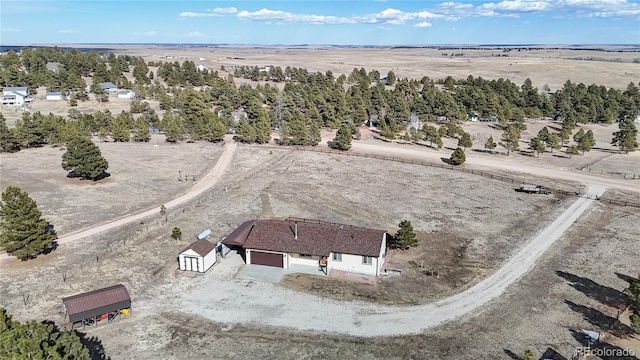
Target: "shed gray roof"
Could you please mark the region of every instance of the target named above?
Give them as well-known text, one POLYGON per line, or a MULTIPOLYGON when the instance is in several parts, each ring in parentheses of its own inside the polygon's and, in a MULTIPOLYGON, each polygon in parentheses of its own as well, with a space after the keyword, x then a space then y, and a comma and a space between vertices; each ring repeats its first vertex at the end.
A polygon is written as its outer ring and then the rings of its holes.
POLYGON ((105 82, 98 84, 104 89, 116 88, 118 87, 114 84, 110 82, 105 82))
POLYGON ((3 90, 5 92, 23 92, 28 91, 28 87, 4 87, 3 90))

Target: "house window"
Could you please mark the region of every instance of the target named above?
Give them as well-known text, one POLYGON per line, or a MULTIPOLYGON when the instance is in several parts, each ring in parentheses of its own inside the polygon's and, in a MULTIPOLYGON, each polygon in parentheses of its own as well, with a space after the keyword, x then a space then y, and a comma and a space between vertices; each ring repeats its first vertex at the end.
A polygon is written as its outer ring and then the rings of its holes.
POLYGON ((333 253, 332 260, 333 258, 333 261, 341 262, 342 260, 342 253, 333 253))
POLYGON ((300 253, 299 258, 310 259, 312 258, 312 255, 302 254, 301 255, 300 253))
POLYGON ((371 265, 372 263, 372 257, 370 256, 363 256, 362 259, 362 263, 366 265, 371 265))

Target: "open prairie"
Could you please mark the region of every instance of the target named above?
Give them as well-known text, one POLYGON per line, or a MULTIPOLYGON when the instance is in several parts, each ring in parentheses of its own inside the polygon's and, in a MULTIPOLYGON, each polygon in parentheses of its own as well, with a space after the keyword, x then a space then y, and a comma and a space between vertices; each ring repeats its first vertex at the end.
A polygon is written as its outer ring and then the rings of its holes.
POLYGON ((159 46, 112 46, 113 53, 140 56, 150 61, 183 61, 187 59, 206 66, 213 70, 219 70, 221 66, 227 67, 240 66, 288 66, 323 72, 330 70, 336 75, 341 74, 348 75, 354 69, 363 67, 368 71, 377 70, 383 75, 392 69, 397 76, 418 79, 427 76, 433 79, 443 79, 450 75, 457 79, 466 78, 470 75, 491 79, 505 78, 519 85, 528 77, 539 90, 547 84, 552 92, 558 89, 568 80, 578 83, 595 84, 624 89, 630 81, 637 82, 640 77, 640 51, 605 51, 561 48, 557 49, 511 49, 497 48, 493 49, 413 48, 331 48, 245 47, 181 47, 159 46))
MULTIPOLYGON (((296 151, 286 148, 240 145, 220 182, 193 201, 135 223, 60 246, 56 251, 27 262, 0 261, 0 304, 19 320, 52 320, 65 327, 60 298, 118 283, 126 285, 133 299, 133 316, 81 331, 98 339, 110 359, 254 358, 305 359, 325 358, 418 359, 520 359, 524 349, 532 348, 537 358, 551 348, 569 359, 575 347, 583 345, 581 329, 609 331, 600 346, 630 348, 640 353, 640 340, 631 334, 621 292, 638 272, 640 221, 639 209, 596 203, 549 249, 531 272, 488 305, 462 318, 415 335, 362 338, 331 332, 299 331, 302 323, 278 328, 234 320, 234 313, 266 311, 267 306, 244 309, 235 305, 242 296, 256 296, 270 305, 277 301, 309 304, 308 311, 333 319, 322 304, 410 306, 432 302, 468 288, 496 270, 525 243, 558 216, 575 199, 554 195, 529 195, 513 191, 522 180, 571 191, 585 188, 570 176, 587 174, 625 182, 626 187, 640 186, 640 152, 621 154, 608 143, 617 126, 581 125, 586 130, 594 130, 596 145, 591 152, 570 158, 560 150, 533 156, 526 143, 544 126, 552 128, 560 126, 551 120, 527 120, 528 129, 522 133, 521 150, 508 156, 499 146, 493 154, 485 152, 483 144, 489 135, 498 141, 502 132, 487 123, 463 123, 475 142, 466 157, 540 168, 537 174, 490 170, 515 179, 512 183, 461 172, 370 158, 296 151), (234 277, 244 264, 239 254, 229 255, 203 276, 176 272, 176 255, 204 229, 211 228, 214 241, 224 237, 243 221, 256 218, 285 218, 290 215, 395 231, 399 220, 410 219, 422 243, 417 249, 390 252, 389 265, 403 271, 399 277, 382 277, 377 284, 295 275, 288 276, 280 285, 256 283, 234 277), (215 293, 220 302, 193 302, 189 295, 215 293), (568 171, 564 181, 545 175, 545 170, 568 171), (176 241, 169 236, 173 227, 181 227, 184 239, 176 241), (424 269, 438 270, 438 277, 425 275, 424 269)), ((115 53, 141 56, 150 61, 189 61, 215 68, 243 65, 304 67, 308 70, 349 74, 354 67, 395 72, 399 77, 465 78, 469 75, 491 78, 508 78, 518 84, 530 77, 535 86, 557 90, 567 80, 622 88, 640 77, 639 53, 564 49, 513 50, 493 49, 334 49, 114 46, 115 53)), ((168 144, 155 135, 149 143, 97 143, 110 164, 110 177, 96 183, 69 179, 60 165, 62 150, 47 146, 3 155, 0 159, 0 190, 14 184, 29 192, 60 235, 156 206, 186 191, 215 165, 223 150, 217 143, 168 144)), ((423 144, 383 143, 366 135, 353 146, 357 152, 374 143, 383 155, 396 156, 422 152, 447 159, 458 143, 447 137, 440 152, 423 144)), ((94 100, 78 104, 81 112, 109 109, 114 114, 129 108, 129 100, 114 99, 101 106, 94 100)), ((69 110, 68 103, 35 99, 32 110, 63 115, 69 110)), ((606 196, 639 202, 639 195, 611 189, 606 196)), ((1 108, 11 126, 21 112, 1 108)), ((332 140, 334 132, 324 130, 323 140, 332 140)))

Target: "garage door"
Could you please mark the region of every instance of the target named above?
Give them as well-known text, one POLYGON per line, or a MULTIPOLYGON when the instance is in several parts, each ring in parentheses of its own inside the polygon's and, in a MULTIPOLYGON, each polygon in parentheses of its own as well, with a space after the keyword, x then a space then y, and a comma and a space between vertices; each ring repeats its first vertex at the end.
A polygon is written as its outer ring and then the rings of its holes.
POLYGON ((251 251, 251 262, 252 264, 278 267, 283 268, 283 254, 271 253, 259 252, 255 251, 251 251))

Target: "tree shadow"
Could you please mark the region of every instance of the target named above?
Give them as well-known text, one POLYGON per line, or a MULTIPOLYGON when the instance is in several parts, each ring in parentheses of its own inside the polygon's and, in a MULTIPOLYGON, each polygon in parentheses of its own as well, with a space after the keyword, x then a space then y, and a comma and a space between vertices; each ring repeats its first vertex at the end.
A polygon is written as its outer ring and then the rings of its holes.
POLYGON ((110 177, 110 173, 105 171, 104 171, 100 174, 94 178, 86 178, 80 175, 79 175, 72 171, 71 171, 65 176, 68 178, 72 178, 72 179, 76 178, 80 178, 82 180, 88 180, 97 181, 110 177))
POLYGON ((516 354, 512 351, 508 349, 503 349, 503 351, 510 359, 515 360, 523 360, 523 357, 520 356, 516 354))
POLYGON ((590 353, 595 355, 599 358, 605 360, 640 360, 635 355, 632 349, 625 349, 615 345, 613 345, 605 341, 599 341, 594 344, 589 345, 585 335, 580 331, 569 329, 574 339, 580 343, 583 348, 576 348, 575 355, 590 353))
POLYGON ((632 276, 615 272, 614 272, 617 277, 625 281, 630 284, 634 281, 638 279, 637 278, 632 276))
POLYGON ((83 345, 89 349, 91 360, 110 360, 111 358, 106 355, 104 347, 101 340, 95 336, 88 337, 85 333, 77 332, 77 334, 80 338, 83 345))
POLYGON ((448 165, 452 165, 452 166, 456 164, 449 158, 446 158, 442 157, 440 158, 442 162, 446 163, 448 165))
POLYGON ((567 280, 572 287, 581 292, 590 298, 595 300, 605 305, 621 310, 626 307, 626 303, 625 298, 622 292, 613 288, 601 285, 588 278, 579 276, 563 271, 556 271, 556 275, 557 275, 567 280))
POLYGON ((568 359, 557 352, 557 351, 549 347, 548 347, 545 352, 544 352, 540 358, 540 359, 551 360, 566 360, 568 359))
POLYGON ((628 337, 634 333, 634 330, 630 327, 620 322, 615 318, 607 315, 596 309, 583 305, 577 304, 569 300, 565 300, 565 303, 574 311, 582 315, 584 319, 588 321, 592 325, 602 330, 607 331, 618 337, 628 337))

